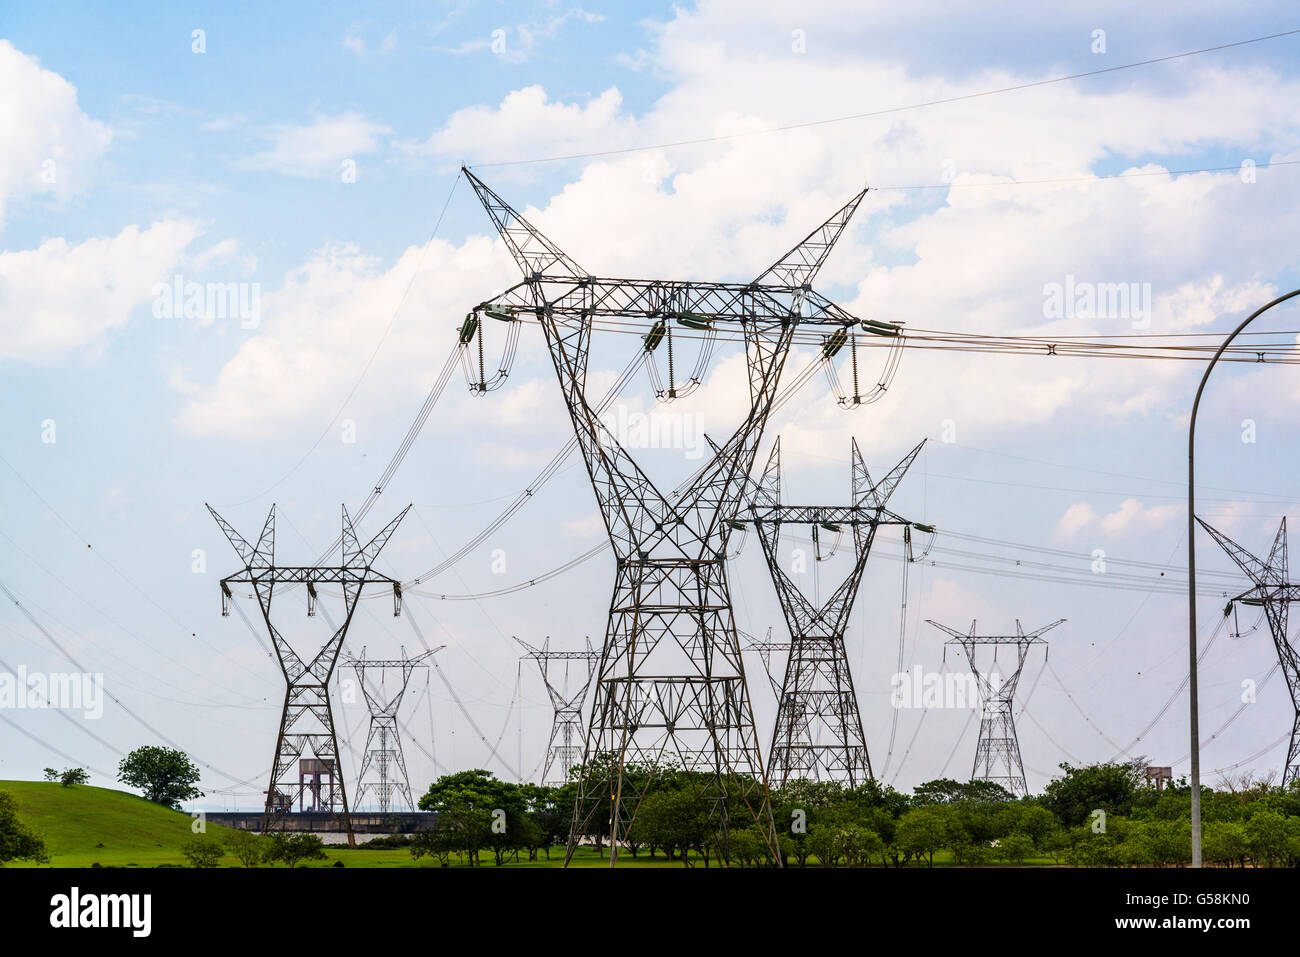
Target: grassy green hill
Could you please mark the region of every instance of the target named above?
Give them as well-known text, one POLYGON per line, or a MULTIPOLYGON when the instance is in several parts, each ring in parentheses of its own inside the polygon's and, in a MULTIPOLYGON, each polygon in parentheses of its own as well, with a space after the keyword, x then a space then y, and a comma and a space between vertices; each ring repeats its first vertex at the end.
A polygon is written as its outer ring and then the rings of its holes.
MULTIPOLYGON (((152 866, 162 863, 183 863, 179 847, 192 836, 191 817, 121 791, 83 785, 66 788, 56 782, 0 781, 0 790, 14 795, 20 818, 44 838, 54 866, 85 867, 97 862, 107 866, 152 866)), ((220 837, 231 833, 225 828, 208 824, 207 834, 220 837)))
MULTIPOLYGON (((122 866, 154 867, 161 864, 186 865, 179 848, 192 836, 192 818, 122 791, 82 785, 64 789, 58 782, 0 781, 0 790, 14 795, 20 819, 44 837, 54 867, 122 866)), ((408 850, 328 847, 326 860, 306 862, 298 866, 331 866, 340 859, 346 867, 438 867, 433 858, 414 859, 408 850)), ((604 862, 591 849, 583 849, 576 863, 580 866, 604 866, 604 862)), ((556 867, 563 859, 563 852, 552 851, 552 859, 513 866, 556 867)), ((207 835, 222 838, 234 832, 214 824, 207 824, 207 835)), ((233 855, 226 854, 220 866, 235 867, 240 865, 233 855)), ((12 862, 9 867, 34 866, 26 862, 12 862)), ((491 866, 489 853, 484 853, 485 866, 491 866)), ((650 866, 664 866, 668 863, 661 859, 650 866)), ((453 856, 453 867, 461 863, 453 856)))

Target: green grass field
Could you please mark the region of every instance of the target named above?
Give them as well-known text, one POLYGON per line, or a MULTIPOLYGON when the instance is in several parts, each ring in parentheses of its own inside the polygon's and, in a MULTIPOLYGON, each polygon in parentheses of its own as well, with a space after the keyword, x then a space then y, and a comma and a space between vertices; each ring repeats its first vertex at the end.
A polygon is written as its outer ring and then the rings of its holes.
MULTIPOLYGON (((121 791, 82 785, 66 788, 55 782, 0 781, 0 790, 10 793, 16 800, 20 819, 43 837, 52 860, 48 866, 14 861, 8 867, 46 866, 80 868, 99 864, 105 867, 156 867, 160 865, 186 866, 180 847, 193 836, 191 817, 121 791)), ((346 868, 439 867, 437 860, 427 857, 415 859, 407 849, 374 849, 327 846, 325 860, 300 863, 298 867, 328 867, 341 860, 346 868)), ((636 859, 626 853, 620 857, 619 867, 683 868, 681 861, 667 861, 661 853, 652 858, 643 850, 636 859)), ((588 846, 578 850, 572 867, 606 867, 609 859, 588 846)), ((543 868, 563 866, 563 848, 554 848, 548 861, 543 854, 538 861, 506 862, 507 867, 543 868)), ((234 833, 226 828, 209 823, 206 834, 221 838, 234 833)), ((953 866, 950 854, 943 852, 935 855, 935 866, 953 866)), ((224 867, 241 867, 234 855, 226 854, 220 864, 224 867)), ((495 867, 490 851, 480 853, 481 867, 495 867)), ((1046 865, 1054 863, 1048 858, 1027 860, 1026 865, 1046 865)), ((467 863, 452 854, 450 867, 469 867, 467 863)), ((696 859, 695 867, 703 867, 703 861, 696 859)))
MULTIPOLYGON (((193 818, 121 791, 82 785, 66 788, 55 782, 0 781, 0 789, 14 796, 20 819, 44 838, 54 867, 90 867, 96 863, 106 867, 150 867, 187 864, 179 848, 192 837, 193 818)), ((356 849, 326 847, 327 860, 300 863, 299 867, 331 866, 340 859, 346 867, 439 867, 437 861, 427 857, 416 860, 407 849, 367 849, 363 846, 356 849)), ((563 862, 563 849, 553 849, 550 861, 508 863, 512 867, 559 867, 563 862)), ((584 847, 575 861, 576 866, 604 866, 608 861, 584 847)), ((661 855, 651 862, 643 853, 637 862, 625 857, 626 864, 638 866, 683 866, 676 862, 669 864, 661 855)), ((229 829, 209 823, 206 834, 221 838, 232 833, 229 829)), ((226 854, 220 866, 241 867, 235 856, 226 854)), ((493 867, 490 851, 481 854, 482 866, 493 867)), ((11 862, 10 867, 47 866, 24 862, 11 862)), ((450 867, 468 866, 452 855, 450 867)))

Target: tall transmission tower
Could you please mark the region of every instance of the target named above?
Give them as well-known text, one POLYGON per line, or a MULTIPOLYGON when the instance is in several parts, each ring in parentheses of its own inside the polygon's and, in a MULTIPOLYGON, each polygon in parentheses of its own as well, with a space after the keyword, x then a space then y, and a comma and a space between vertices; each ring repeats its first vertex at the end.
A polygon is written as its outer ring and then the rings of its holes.
POLYGON ((367 659, 365 646, 358 657, 346 657, 345 662, 354 669, 368 708, 370 719, 364 754, 359 774, 355 807, 365 808, 370 797, 381 812, 386 813, 394 809, 394 791, 402 801, 405 808, 414 811, 415 807, 398 729, 398 713, 413 671, 429 667, 422 661, 446 646, 439 646, 414 657, 408 657, 403 645, 400 659, 367 659), (390 669, 400 672, 400 683, 392 693, 386 689, 384 678, 390 669), (380 671, 378 686, 366 683, 366 671, 380 671))
MULTIPOLYGON (((613 867, 633 817, 662 762, 678 764, 694 783, 709 781, 696 795, 711 806, 711 818, 722 837, 722 858, 731 816, 756 824, 775 857, 776 834, 736 629, 725 565, 728 519, 736 513, 773 403, 794 330, 799 323, 814 323, 843 332, 859 320, 811 289, 811 283, 864 196, 861 191, 779 261, 748 283, 704 282, 599 278, 581 267, 468 170, 463 171, 522 272, 524 280, 475 308, 473 315, 508 321, 531 316, 541 325, 615 555, 615 582, 584 753, 584 770, 607 766, 608 772, 581 775, 566 861, 571 861, 579 839, 607 821, 613 867), (677 327, 711 345, 721 326, 740 331, 745 342, 750 402, 743 424, 720 445, 711 442, 714 454, 675 496, 664 495, 631 456, 585 395, 594 318, 647 324, 644 348, 648 356, 677 327)), ((671 368, 666 398, 677 396, 671 368)))
POLYGON ((1009 636, 976 636, 976 622, 972 621, 969 633, 965 634, 927 618, 928 623, 952 636, 946 645, 959 645, 964 651, 977 684, 981 705, 981 722, 971 780, 983 780, 999 784, 1016 797, 1025 796, 1028 791, 1012 710, 1014 694, 1030 649, 1036 645, 1047 646, 1041 635, 1063 623, 1066 619, 1059 619, 1031 633, 1025 633, 1018 618, 1016 622, 1016 634, 1009 636), (997 651, 1000 646, 1013 646, 1015 650, 1014 670, 1006 677, 989 670, 981 671, 977 662, 977 649, 984 646, 994 646, 993 665, 997 663, 997 651))
POLYGON ((855 439, 851 446, 851 506, 806 506, 781 504, 780 441, 778 436, 747 514, 758 534, 792 639, 781 689, 768 767, 769 782, 778 787, 793 777, 842 781, 854 788, 872 777, 872 769, 843 637, 876 533, 882 525, 909 526, 913 523, 889 510, 886 504, 925 443, 918 444, 879 482, 872 481, 855 439), (852 530, 854 561, 845 579, 824 603, 813 604, 782 566, 779 548, 782 525, 809 526, 815 538, 821 530, 840 534, 846 526, 852 530))
POLYGON ((559 787, 567 783, 569 772, 581 763, 583 734, 582 708, 594 674, 594 668, 600 657, 587 638, 585 651, 551 651, 549 636, 538 649, 516 638, 515 639, 526 651, 522 657, 536 661, 553 707, 553 719, 541 776, 543 784, 559 787), (568 688, 569 667, 566 662, 564 680, 558 688, 549 675, 550 661, 584 660, 586 673, 581 685, 576 692, 568 688), (557 769, 561 777, 550 777, 552 769, 557 769))
POLYGON ((1286 680, 1293 707, 1293 723, 1283 775, 1283 787, 1288 786, 1300 776, 1300 655, 1287 637, 1289 604, 1300 599, 1300 585, 1289 582, 1288 569, 1286 519, 1282 519, 1267 560, 1261 560, 1198 517, 1197 521, 1209 533, 1253 583, 1253 587, 1231 601, 1249 605, 1262 606, 1267 619, 1281 669, 1286 680))
POLYGON ((234 596, 230 585, 251 585, 286 681, 286 690, 266 799, 262 829, 267 832, 284 823, 284 814, 291 812, 296 799, 300 810, 325 811, 334 814, 353 847, 355 842, 328 689, 345 638, 364 588, 375 583, 392 587, 395 616, 401 611, 401 587, 398 581, 374 570, 373 563, 407 512, 409 505, 367 544, 361 547, 345 506, 342 510, 342 565, 336 566, 277 566, 274 552, 276 507, 272 506, 256 545, 251 545, 209 505, 208 509, 245 565, 242 570, 220 580, 223 616, 229 616, 234 596), (341 625, 308 659, 301 655, 272 622, 272 601, 277 585, 306 585, 308 617, 314 617, 319 597, 317 586, 328 584, 341 586, 345 609, 341 625))
POLYGON ((791 642, 780 642, 771 640, 773 628, 769 627, 764 640, 758 640, 748 636, 749 640, 742 650, 750 650, 758 652, 771 688, 779 703, 781 696, 781 684, 777 679, 772 666, 772 656, 774 652, 788 652, 791 647, 791 642))

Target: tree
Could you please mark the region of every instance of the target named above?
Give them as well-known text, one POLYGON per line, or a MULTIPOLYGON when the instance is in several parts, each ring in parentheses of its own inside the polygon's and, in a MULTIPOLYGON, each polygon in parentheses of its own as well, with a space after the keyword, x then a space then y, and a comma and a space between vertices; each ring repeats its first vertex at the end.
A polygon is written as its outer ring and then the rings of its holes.
POLYGON ((1019 832, 1015 832, 1000 839, 997 846, 998 856, 1006 862, 1018 865, 1023 865, 1024 861, 1035 850, 1035 842, 1029 835, 1019 832))
POLYGON ((181 802, 205 796, 203 792, 194 787, 201 777, 200 771, 183 751, 155 746, 144 746, 133 751, 120 761, 118 779, 129 786, 143 790, 146 799, 180 811, 181 802))
POLYGON ((276 833, 271 838, 262 858, 269 863, 281 861, 293 869, 299 861, 327 859, 322 839, 315 834, 305 833, 290 834, 276 833))
POLYGON ((1108 816, 1126 816, 1131 813, 1135 796, 1143 779, 1134 761, 1127 764, 1101 763, 1074 769, 1066 762, 1059 765, 1065 774, 1047 784, 1042 802, 1066 827, 1076 827, 1085 823, 1095 810, 1104 810, 1108 816))
POLYGON ((663 848, 670 860, 677 852, 684 866, 691 867, 690 849, 700 851, 708 867, 708 853, 713 835, 709 802, 696 797, 690 786, 656 789, 644 798, 631 827, 632 835, 639 843, 650 844, 663 848))
POLYGON ((419 830, 414 834, 410 846, 410 852, 416 860, 427 854, 433 856, 443 868, 449 866, 450 854, 458 849, 458 843, 456 835, 449 827, 436 825, 419 830))
POLYGON ((961 802, 1001 802, 1014 800, 1014 795, 995 782, 983 780, 973 780, 964 783, 953 779, 936 779, 919 785, 913 791, 912 806, 917 807, 934 804, 949 804, 961 802))
POLYGON ((18 818, 16 801, 8 792, 0 792, 0 865, 11 860, 28 860, 45 863, 50 859, 43 840, 18 818))
POLYGON ((256 833, 242 830, 235 830, 226 841, 230 851, 245 868, 255 867, 263 858, 266 850, 266 840, 256 833))
POLYGON ((1244 866, 1244 860, 1248 853, 1245 829, 1242 823, 1235 821, 1211 820, 1205 822, 1203 836, 1203 854, 1206 862, 1228 867, 1236 866, 1244 866))
POLYGON ((492 848, 498 864, 502 863, 504 853, 513 839, 511 824, 513 818, 514 830, 520 830, 523 816, 527 808, 527 801, 519 785, 498 780, 490 771, 476 769, 441 776, 418 801, 419 809, 438 812, 438 829, 447 828, 456 850, 466 853, 472 866, 479 866, 479 852, 485 848, 492 848))
POLYGON ((203 835, 196 835, 184 843, 181 847, 181 853, 193 868, 212 868, 217 866, 225 851, 225 846, 221 840, 203 835))
POLYGON ((1272 866, 1286 856, 1288 833, 1288 819, 1278 812, 1271 810, 1260 810, 1252 814, 1244 828, 1246 845, 1251 856, 1257 864, 1272 866))
POLYGON ((941 809, 935 806, 923 806, 908 811, 899 821, 897 836, 898 843, 908 853, 919 858, 926 858, 928 866, 932 867, 934 853, 945 846, 948 830, 946 818, 941 809))
POLYGON ((44 780, 48 782, 58 781, 65 787, 88 783, 89 775, 83 768, 68 768, 61 771, 46 766, 43 770, 44 780))
POLYGON ((89 774, 85 769, 79 768, 70 768, 64 770, 60 776, 60 782, 63 787, 70 787, 87 783, 89 779, 89 774))

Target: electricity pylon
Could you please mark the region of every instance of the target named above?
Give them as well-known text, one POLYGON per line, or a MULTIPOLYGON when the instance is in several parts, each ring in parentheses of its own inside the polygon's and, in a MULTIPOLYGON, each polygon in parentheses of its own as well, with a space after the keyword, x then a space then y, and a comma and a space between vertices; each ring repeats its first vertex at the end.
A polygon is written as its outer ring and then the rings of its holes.
POLYGON ((779 703, 781 696, 781 685, 776 678, 772 665, 772 653, 777 652, 788 652, 791 647, 791 642, 779 642, 771 640, 773 628, 769 627, 765 638, 760 641, 748 636, 749 640, 742 650, 751 650, 759 653, 765 672, 774 695, 779 703))
POLYGON ((728 519, 737 512, 796 327, 808 322, 845 331, 859 320, 811 289, 811 283, 864 196, 864 189, 753 282, 734 283, 598 278, 581 267, 468 170, 463 171, 522 272, 524 280, 476 307, 472 316, 508 321, 531 316, 541 325, 616 559, 615 585, 596 683, 566 863, 582 837, 598 832, 609 836, 611 868, 638 807, 664 763, 681 766, 720 834, 724 861, 730 816, 754 823, 776 859, 776 834, 736 629, 725 565, 728 519), (593 321, 646 323, 650 330, 643 343, 648 354, 676 324, 710 343, 722 326, 745 342, 750 403, 744 422, 714 453, 676 496, 664 495, 620 443, 585 394, 593 321))
POLYGON ((414 811, 415 807, 398 729, 398 713, 412 673, 418 669, 428 669, 423 660, 446 646, 439 646, 412 658, 407 656, 403 645, 400 659, 367 659, 365 646, 358 657, 347 657, 344 662, 354 669, 366 701, 370 717, 368 733, 360 771, 355 806, 361 808, 366 806, 367 797, 372 796, 380 812, 392 811, 394 791, 403 799, 405 808, 414 811), (400 670, 401 679, 396 691, 390 694, 386 691, 384 679, 386 670, 400 670), (380 670, 378 689, 366 683, 366 670, 380 670))
POLYGON ((1286 680, 1293 708, 1293 723, 1283 775, 1283 786, 1289 786, 1300 774, 1300 656, 1287 637, 1289 604, 1300 599, 1300 585, 1289 582, 1288 571, 1286 520, 1282 519, 1267 560, 1262 561, 1198 517, 1197 521, 1209 533, 1253 583, 1253 587, 1232 601, 1263 607, 1269 626, 1281 669, 1286 680))
POLYGON ((569 772, 581 763, 583 733, 582 708, 593 677, 595 664, 600 657, 587 638, 585 651, 550 651, 550 637, 544 640, 541 648, 534 647, 517 638, 514 639, 527 651, 522 657, 534 660, 537 664, 553 707, 553 719, 541 776, 543 784, 559 787, 567 783, 569 772), (549 677, 549 662, 579 660, 586 662, 586 676, 576 693, 568 689, 568 666, 566 663, 564 681, 561 687, 556 687, 549 677), (553 768, 557 768, 562 777, 548 778, 553 768))
POLYGON ((251 585, 286 681, 286 689, 261 828, 266 832, 284 823, 283 814, 292 811, 295 798, 305 811, 309 791, 312 810, 326 811, 336 816, 352 847, 355 843, 328 689, 341 648, 365 586, 382 583, 393 588, 395 616, 401 613, 401 587, 398 581, 372 569, 373 563, 407 512, 409 505, 366 545, 360 546, 345 506, 342 510, 342 564, 338 566, 276 566, 274 550, 276 508, 272 506, 255 547, 251 545, 209 505, 208 509, 244 563, 244 569, 220 580, 223 616, 229 615, 233 601, 232 584, 251 585), (308 616, 314 616, 319 597, 316 586, 329 584, 341 586, 345 609, 342 623, 310 659, 304 659, 271 621, 271 607, 276 585, 306 585, 308 616), (314 755, 310 760, 301 758, 305 751, 314 755), (292 777, 297 763, 297 781, 292 777))
POLYGON ((792 639, 781 689, 768 767, 769 783, 780 787, 793 777, 841 781, 854 788, 872 777, 870 760, 843 637, 876 533, 882 525, 909 526, 913 523, 889 510, 886 504, 925 443, 918 444, 880 482, 873 482, 854 439, 851 446, 851 506, 803 506, 781 504, 780 441, 778 436, 747 515, 757 531, 792 639), (821 529, 839 534, 846 526, 851 529, 855 560, 843 582, 820 607, 812 603, 781 565, 779 549, 782 525, 809 526, 816 537, 821 529))
POLYGON ((1046 645, 1041 635, 1063 623, 1066 619, 1060 619, 1026 635, 1020 621, 1016 619, 1016 634, 1009 636, 976 636, 976 621, 972 621, 969 633, 965 634, 927 618, 928 623, 954 637, 944 645, 959 645, 965 653, 976 681, 981 703, 981 722, 971 780, 983 780, 999 784, 1016 797, 1024 796, 1028 791, 1012 710, 1014 694, 1030 649, 1035 645, 1046 645), (990 645, 994 647, 993 663, 996 664, 998 646, 1015 646, 1016 656, 1014 671, 1004 677, 995 672, 980 671, 976 658, 977 647, 990 645))

